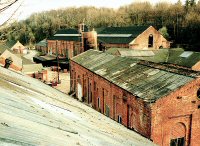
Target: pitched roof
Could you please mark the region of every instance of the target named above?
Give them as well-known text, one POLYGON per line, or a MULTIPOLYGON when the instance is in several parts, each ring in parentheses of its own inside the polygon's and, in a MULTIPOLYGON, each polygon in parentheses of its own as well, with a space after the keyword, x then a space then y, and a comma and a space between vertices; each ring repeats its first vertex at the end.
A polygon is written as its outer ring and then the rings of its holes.
POLYGON ((110 54, 117 55, 117 54, 120 55, 125 56, 123 57, 136 58, 141 60, 145 60, 157 63, 162 62, 167 62, 169 54, 169 49, 150 50, 135 50, 127 48, 111 48, 106 51, 106 52, 110 54))
POLYGON ((109 81, 113 83, 136 96, 148 102, 153 102, 162 97, 165 96, 191 81, 195 79, 195 77, 199 73, 191 71, 191 73, 183 70, 179 70, 175 68, 153 63, 141 61, 137 59, 131 58, 114 56, 107 53, 100 52, 98 51, 90 50, 77 56, 71 59, 75 62, 109 81))
POLYGON ((12 46, 11 47, 10 49, 12 50, 15 49, 24 49, 25 47, 18 41, 12 46))
MULTIPOLYGON (((146 30, 149 26, 131 26, 127 27, 108 27, 98 28, 96 29, 97 33, 98 41, 100 42, 114 44, 128 44, 140 34, 146 30)), ((47 40, 59 40, 76 41, 80 41, 80 36, 81 36, 77 29, 61 29, 56 32, 53 37, 52 37, 47 40)))
POLYGON ((47 40, 45 39, 41 41, 36 44, 36 46, 40 46, 47 47, 47 40))
POLYGON ((42 71, 43 68, 42 64, 25 64, 27 65, 23 65, 22 72, 25 73, 33 73, 42 71))
POLYGON ((138 146, 140 145, 151 146, 155 145, 151 141, 117 123, 111 119, 99 113, 93 109, 62 93, 39 81, 25 75, 8 70, 0 67, 0 98, 1 96, 0 105, 0 145, 53 145, 57 146, 74 145, 81 145, 85 146, 92 145, 98 145, 121 146, 134 145, 138 146))
POLYGON ((174 64, 185 67, 191 68, 197 63, 200 61, 200 52, 186 51, 180 48, 163 49, 155 50, 136 50, 125 48, 110 48, 112 49, 108 49, 106 52, 110 54, 116 55, 117 52, 119 52, 118 54, 122 56, 136 58, 141 60, 145 60, 154 62, 158 63, 160 62, 174 64), (151 56, 142 56, 140 55, 145 53, 143 52, 149 52, 147 51, 151 51, 155 54, 151 56))
POLYGON ((13 62, 12 64, 13 64, 18 67, 22 68, 22 59, 19 57, 18 57, 14 54, 7 50, 5 50, 0 56, 0 60, 1 58, 5 59, 11 57, 13 62))
POLYGON ((80 41, 80 35, 78 31, 79 30, 73 29, 60 29, 62 30, 58 30, 54 35, 54 36, 49 38, 48 40, 59 40, 74 41, 80 41))
POLYGON ((169 57, 167 62, 169 63, 176 64, 182 66, 188 67, 190 68, 196 64, 196 63, 200 61, 200 52, 184 51, 170 51, 169 53, 169 57))
POLYGON ((115 44, 128 44, 133 40, 140 34, 146 30, 149 26, 130 26, 128 27, 112 27, 100 28, 96 29, 97 31, 98 40, 99 42, 115 44))

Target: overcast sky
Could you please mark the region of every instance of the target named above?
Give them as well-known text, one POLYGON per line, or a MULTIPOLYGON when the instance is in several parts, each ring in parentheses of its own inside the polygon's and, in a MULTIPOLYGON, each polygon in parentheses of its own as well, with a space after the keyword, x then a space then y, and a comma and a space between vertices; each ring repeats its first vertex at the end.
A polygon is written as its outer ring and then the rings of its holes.
MULTIPOLYGON (((116 9, 122 6, 130 4, 134 2, 138 2, 147 1, 151 2, 153 4, 166 1, 170 3, 175 3, 179 0, 22 0, 20 1, 24 1, 22 6, 21 6, 19 11, 20 13, 15 16, 15 18, 20 19, 24 19, 31 15, 31 14, 35 12, 39 12, 48 10, 61 8, 72 7, 88 6, 103 7, 114 8, 116 9)), ((0 15, 1 19, 0 19, 0 23, 2 23, 1 21, 3 21, 13 12, 4 12, 3 15, 4 16, 0 15)), ((184 5, 185 1, 186 0, 181 0, 184 5)), ((14 8, 11 9, 14 10, 14 8)))

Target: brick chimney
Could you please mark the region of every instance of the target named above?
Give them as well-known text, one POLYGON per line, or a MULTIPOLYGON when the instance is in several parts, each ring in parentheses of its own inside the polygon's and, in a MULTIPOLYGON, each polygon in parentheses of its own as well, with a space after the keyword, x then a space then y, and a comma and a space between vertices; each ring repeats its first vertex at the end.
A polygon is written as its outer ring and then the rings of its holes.
POLYGON ((11 65, 13 61, 11 57, 9 57, 5 59, 5 63, 4 68, 7 68, 8 69, 10 65, 11 65))

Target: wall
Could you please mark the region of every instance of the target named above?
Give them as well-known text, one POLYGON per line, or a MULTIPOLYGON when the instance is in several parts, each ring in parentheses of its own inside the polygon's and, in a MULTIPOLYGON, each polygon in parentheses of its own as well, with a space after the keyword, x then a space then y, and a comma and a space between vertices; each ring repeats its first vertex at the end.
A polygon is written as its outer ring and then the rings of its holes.
POLYGON ((105 49, 112 48, 129 48, 129 44, 102 44, 107 48, 105 49))
MULTIPOLYGON (((84 32, 83 34, 85 39, 86 37, 87 40, 89 49, 90 48, 97 49, 97 32, 93 30, 94 31, 84 32)), ((84 51, 86 51, 85 49, 84 51)))
POLYGON ((46 70, 44 70, 40 72, 30 73, 24 73, 27 75, 33 78, 35 78, 43 81, 47 81, 48 79, 48 71, 46 70))
POLYGON ((72 61, 70 61, 71 68, 70 72, 71 76, 71 81, 70 86, 71 92, 76 92, 76 97, 78 97, 78 88, 77 86, 78 84, 82 86, 82 89, 83 101, 91 106, 98 111, 102 113, 116 121, 118 121, 118 116, 121 116, 122 120, 122 124, 127 127, 134 130, 148 138, 150 138, 151 132, 151 115, 150 106, 143 101, 138 98, 135 97, 121 88, 113 84, 101 77, 95 74, 84 68, 72 61), (98 100, 100 100, 99 104, 98 100))
POLYGON ((157 101, 156 103, 152 105, 152 135, 151 139, 157 144, 162 146, 169 145, 170 145, 170 140, 175 138, 182 137, 182 135, 185 135, 186 144, 184 145, 189 146, 187 145, 194 146, 198 146, 200 143, 200 138, 199 140, 200 134, 200 99, 197 98, 197 91, 200 87, 200 79, 197 79, 192 82, 177 90, 171 94, 158 100, 157 101), (180 131, 181 125, 183 126, 185 130, 180 131))
POLYGON ((149 28, 142 33, 130 43, 130 48, 135 49, 159 49, 160 47, 165 48, 169 48, 170 46, 169 42, 154 28, 151 25, 149 28), (148 46, 149 38, 150 35, 153 35, 153 47, 150 47, 148 46))
POLYGON ((48 54, 48 48, 43 46, 35 46, 36 50, 45 54, 48 54))
POLYGON ((81 51, 79 48, 80 48, 80 44, 79 42, 71 41, 63 41, 61 40, 57 41, 57 46, 56 44, 56 40, 47 40, 48 44, 48 54, 52 55, 51 54, 51 53, 55 55, 57 55, 57 51, 59 55, 65 57, 71 58, 76 55, 82 52, 81 51))
POLYGON ((200 71, 200 61, 198 61, 193 67, 192 65, 192 70, 199 71, 200 71))

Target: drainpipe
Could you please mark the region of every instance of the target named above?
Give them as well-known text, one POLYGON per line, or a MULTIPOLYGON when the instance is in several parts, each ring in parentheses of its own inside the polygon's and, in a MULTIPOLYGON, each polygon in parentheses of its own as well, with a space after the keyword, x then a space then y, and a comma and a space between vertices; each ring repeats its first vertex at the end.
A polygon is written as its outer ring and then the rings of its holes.
POLYGON ((11 57, 7 57, 9 58, 6 58, 4 68, 8 69, 10 65, 11 65, 13 61, 11 57))

